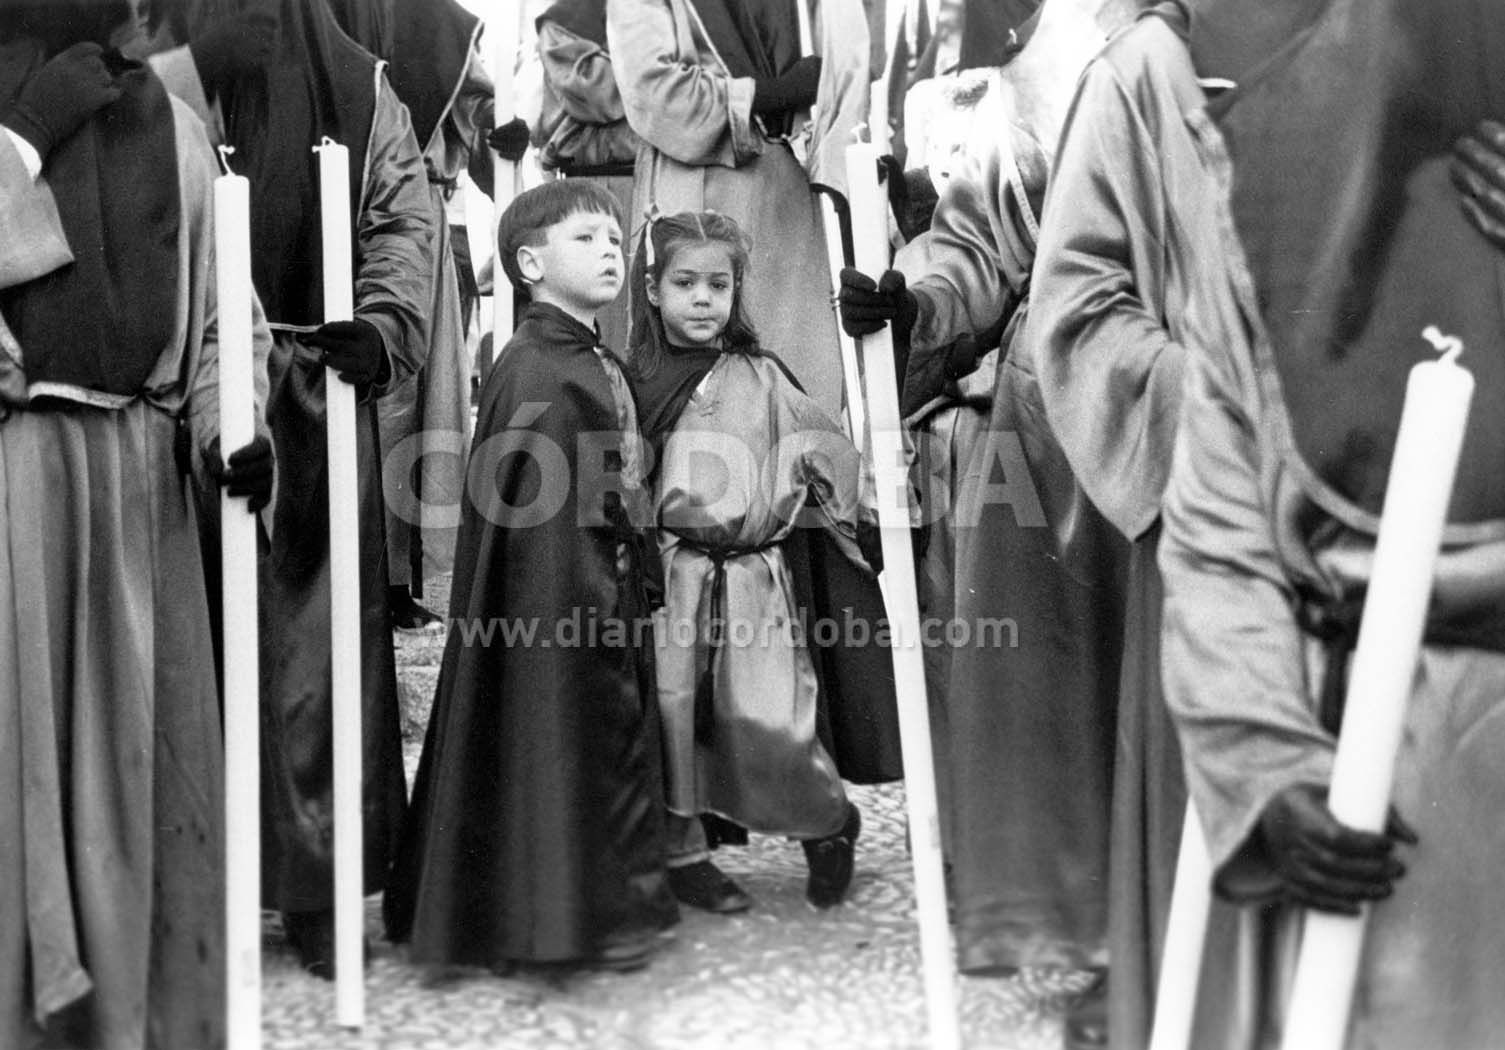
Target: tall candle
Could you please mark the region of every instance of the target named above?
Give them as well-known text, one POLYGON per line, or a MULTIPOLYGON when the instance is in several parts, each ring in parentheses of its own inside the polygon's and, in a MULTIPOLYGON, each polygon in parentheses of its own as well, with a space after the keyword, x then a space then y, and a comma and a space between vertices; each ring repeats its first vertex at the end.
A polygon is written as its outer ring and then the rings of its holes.
POLYGON ((1170 907, 1161 957, 1149 1050, 1189 1050, 1206 933, 1212 902, 1212 865, 1195 806, 1187 802, 1170 907))
MULTIPOLYGON (((363 929, 364 925, 361 781, 361 663, 359 585, 359 493, 354 389, 328 368, 325 376, 329 485, 333 740, 333 808, 334 812, 336 1008, 339 1025, 360 1028, 364 1018, 363 929)), ((319 157, 324 313, 325 323, 353 318, 353 275, 348 148, 325 138, 316 151, 319 157)))
MULTIPOLYGON (((259 683, 256 530, 246 499, 221 492, 221 546, 225 753, 226 988, 228 1050, 253 1050, 261 1045, 261 969, 259 683)), ((218 342, 220 449, 225 458, 254 439, 254 405, 251 265, 248 179, 228 172, 214 182, 215 257, 218 342)))
MULTIPOLYGON (((961 1043, 939 829, 938 808, 924 673, 918 600, 910 532, 908 469, 904 457, 891 332, 887 327, 861 340, 884 566, 884 594, 893 636, 892 648, 921 948, 931 1047, 935 1050, 955 1050, 961 1043)), ((849 145, 846 158, 856 267, 875 276, 888 269, 887 199, 878 182, 878 150, 869 143, 849 145)))
MULTIPOLYGON (((1462 345, 1430 328, 1423 334, 1446 353, 1439 360, 1420 363, 1411 370, 1383 507, 1372 572, 1351 672, 1329 796, 1329 806, 1338 821, 1364 831, 1380 832, 1385 828, 1396 759, 1417 666, 1435 569, 1474 386, 1472 375, 1456 363, 1462 345)), ((1339 1050, 1346 1037, 1368 910, 1366 905, 1357 918, 1313 911, 1307 914, 1282 1050, 1339 1050)))

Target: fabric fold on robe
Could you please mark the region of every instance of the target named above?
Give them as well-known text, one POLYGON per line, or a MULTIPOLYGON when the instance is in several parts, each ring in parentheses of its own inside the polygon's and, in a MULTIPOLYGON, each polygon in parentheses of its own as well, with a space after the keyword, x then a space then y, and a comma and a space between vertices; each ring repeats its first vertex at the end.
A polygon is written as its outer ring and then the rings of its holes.
MULTIPOLYGON (((594 333, 553 306, 530 304, 483 389, 471 466, 472 485, 460 529, 449 635, 402 846, 383 908, 390 937, 409 942, 416 961, 480 965, 583 960, 615 944, 639 941, 678 917, 664 878, 664 813, 659 725, 653 687, 653 635, 643 562, 634 534, 602 517, 602 496, 577 469, 586 454, 610 458, 631 476, 629 442, 637 440, 635 410, 615 358, 597 351, 594 333), (522 644, 502 632, 536 631, 537 644, 522 644)), ((634 486, 625 480, 621 503, 630 515, 634 486)))
MULTIPOLYGON (((799 587, 786 547, 815 524, 849 563, 866 567, 855 541, 861 458, 834 420, 812 403, 776 361, 764 355, 726 353, 709 363, 695 387, 666 376, 665 389, 679 392, 683 405, 672 430, 665 435, 656 486, 668 619, 658 637, 658 697, 665 726, 668 807, 685 816, 711 812, 752 830, 814 839, 840 829, 847 813, 842 771, 869 781, 893 764, 897 721, 890 671, 859 680, 820 673, 840 669, 821 659, 821 649, 848 649, 886 660, 884 649, 840 637, 832 647, 818 641, 828 633, 816 621, 842 627, 841 612, 829 598, 826 544, 806 535, 799 556, 805 587, 799 587), (842 731, 848 768, 839 771, 830 732, 842 731), (818 493, 813 522, 804 524, 801 513, 811 492, 818 493), (713 654, 707 642, 719 618, 724 640, 713 654), (702 727, 696 706, 709 700, 710 722, 702 727), (704 675, 711 675, 711 696, 697 695, 704 675), (718 477, 730 483, 720 497, 706 498, 719 487, 718 477)), ((849 619, 874 636, 883 624, 883 604, 870 577, 866 602, 843 606, 849 619)), ((700 370, 688 364, 686 380, 700 370)))
MULTIPOLYGON (((195 466, 218 431, 218 377, 211 185, 216 173, 201 123, 176 101, 171 108, 180 220, 174 232, 176 281, 167 337, 141 389, 123 406, 108 409, 45 399, 0 414, 0 768, 7 786, 0 802, 0 1046, 67 1045, 106 1050, 198 1050, 223 1040, 222 738, 193 490, 177 450, 186 423, 195 466)), ((7 139, 0 139, 0 202, 36 237, 0 239, 0 275, 49 273, 66 243, 46 181, 32 182, 7 139)), ((259 405, 265 405, 269 336, 258 304, 253 307, 253 376, 259 405)))

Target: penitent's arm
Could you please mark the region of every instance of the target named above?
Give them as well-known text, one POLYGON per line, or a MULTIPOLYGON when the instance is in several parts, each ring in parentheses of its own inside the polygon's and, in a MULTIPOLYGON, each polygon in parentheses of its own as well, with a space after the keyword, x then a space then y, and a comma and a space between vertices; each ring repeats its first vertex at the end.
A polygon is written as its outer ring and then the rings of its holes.
POLYGON ((1268 802, 1286 788, 1299 783, 1327 785, 1335 741, 1320 725, 1308 697, 1302 637, 1294 615, 1295 596, 1278 551, 1269 513, 1261 495, 1259 449, 1254 421, 1260 412, 1252 374, 1241 383, 1208 354, 1188 358, 1188 381, 1164 508, 1159 557, 1165 588, 1162 665, 1166 698, 1182 743, 1190 792, 1205 828, 1214 866, 1224 887, 1266 874, 1255 828, 1268 802))

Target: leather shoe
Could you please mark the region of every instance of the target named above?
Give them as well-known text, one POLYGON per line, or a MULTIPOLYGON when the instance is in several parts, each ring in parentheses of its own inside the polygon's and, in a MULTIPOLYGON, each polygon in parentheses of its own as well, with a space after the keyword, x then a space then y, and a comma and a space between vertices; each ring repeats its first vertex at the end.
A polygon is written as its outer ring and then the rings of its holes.
POLYGON ((719 914, 731 914, 745 911, 751 907, 752 900, 736 883, 708 859, 686 865, 667 868, 667 881, 675 897, 685 905, 719 914))
POLYGON ((829 908, 841 902, 849 887, 854 871, 855 843, 861 831, 860 811, 849 801, 847 819, 841 830, 830 836, 804 841, 802 845, 806 855, 809 872, 806 895, 809 902, 817 908, 829 908))
POLYGON ((283 914, 283 926, 287 939, 297 952, 303 969, 310 974, 325 980, 334 980, 336 972, 335 955, 335 917, 332 909, 303 912, 287 912, 283 914))

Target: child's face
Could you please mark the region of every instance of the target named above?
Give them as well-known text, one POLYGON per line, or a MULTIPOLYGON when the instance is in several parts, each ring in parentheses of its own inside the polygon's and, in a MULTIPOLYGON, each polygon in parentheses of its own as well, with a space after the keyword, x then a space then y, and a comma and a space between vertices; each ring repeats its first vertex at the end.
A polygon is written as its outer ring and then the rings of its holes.
POLYGON ((718 346, 731 314, 734 291, 734 276, 730 248, 718 242, 700 242, 679 248, 668 262, 659 281, 648 288, 648 299, 659 308, 669 342, 677 346, 695 348, 718 346))
POLYGON ((605 214, 581 211, 574 213, 548 229, 545 244, 519 248, 519 267, 523 275, 534 284, 534 297, 551 301, 571 312, 593 314, 615 299, 621 289, 624 272, 621 231, 615 219, 605 214))

